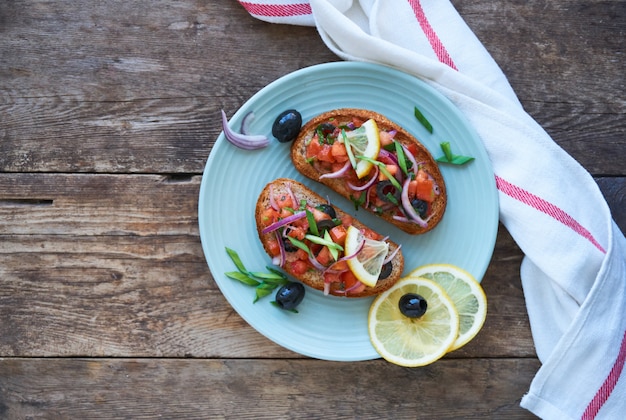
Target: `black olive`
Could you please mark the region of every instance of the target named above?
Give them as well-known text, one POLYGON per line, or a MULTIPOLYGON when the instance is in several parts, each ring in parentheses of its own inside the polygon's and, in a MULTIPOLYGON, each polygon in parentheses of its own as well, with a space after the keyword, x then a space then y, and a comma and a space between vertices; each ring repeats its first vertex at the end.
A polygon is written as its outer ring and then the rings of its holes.
POLYGON ((413 318, 418 318, 422 316, 426 313, 427 307, 427 301, 421 296, 417 294, 411 293, 407 293, 400 298, 399 303, 399 308, 402 314, 408 317, 413 318))
POLYGON ((299 134, 302 124, 302 118, 300 113, 294 109, 289 109, 280 114, 273 123, 272 130, 273 135, 280 143, 286 143, 294 140, 299 134))
POLYGON ((326 122, 328 123, 325 123, 319 124, 316 130, 319 134, 320 133, 325 137, 333 133, 336 128, 336 126, 331 123, 326 122))
POLYGON ((291 282, 285 285, 284 285, 277 291, 275 299, 276 305, 282 309, 289 310, 295 309, 302 301, 304 297, 305 293, 305 288, 301 283, 295 282, 291 282))
POLYGON ((335 227, 336 226, 335 222, 331 219, 325 219, 318 222, 317 223, 317 230, 321 232, 325 230, 329 230, 335 227))
POLYGON ((422 200, 416 198, 411 201, 412 208, 413 207, 420 216, 420 217, 425 218, 427 214, 428 208, 428 203, 422 200))
POLYGON ((299 248, 292 243, 287 237, 282 237, 283 245, 286 252, 294 252, 298 250, 299 248))
POLYGON ((389 180, 385 180, 377 183, 376 191, 378 197, 382 200, 386 202, 391 202, 397 204, 401 198, 401 191, 396 188, 389 180), (394 198, 390 199, 389 195, 390 195, 394 198))
POLYGON ((316 209, 328 215, 333 219, 337 217, 335 209, 330 205, 328 204, 322 204, 317 206, 316 205, 316 209))
POLYGON ((391 273, 393 269, 393 265, 391 261, 389 261, 382 266, 381 271, 378 278, 380 280, 386 279, 391 273))

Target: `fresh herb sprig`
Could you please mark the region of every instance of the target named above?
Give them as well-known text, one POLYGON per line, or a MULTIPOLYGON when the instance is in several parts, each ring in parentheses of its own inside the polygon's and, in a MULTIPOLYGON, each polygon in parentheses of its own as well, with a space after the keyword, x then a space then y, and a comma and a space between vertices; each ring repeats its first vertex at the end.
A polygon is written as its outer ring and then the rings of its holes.
POLYGON ((449 142, 441 142, 440 146, 444 154, 444 155, 437 158, 437 162, 446 163, 457 165, 462 165, 474 160, 474 157, 454 154, 451 149, 451 146, 449 142))
POLYGON ((255 296, 253 303, 270 294, 279 286, 289 283, 287 276, 280 271, 272 267, 266 266, 267 272, 255 271, 248 271, 235 250, 225 247, 226 251, 229 256, 235 265, 238 271, 225 272, 225 275, 230 278, 239 281, 244 284, 250 286, 255 287, 255 296))

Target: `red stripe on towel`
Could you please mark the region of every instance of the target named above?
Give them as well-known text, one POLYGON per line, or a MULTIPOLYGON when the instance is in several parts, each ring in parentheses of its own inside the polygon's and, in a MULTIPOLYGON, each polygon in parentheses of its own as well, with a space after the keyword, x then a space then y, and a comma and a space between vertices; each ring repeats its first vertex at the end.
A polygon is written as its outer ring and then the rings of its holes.
POLYGON ((439 60, 441 62, 456 70, 458 70, 449 54, 441 41, 429 22, 426 16, 419 0, 408 0, 413 10, 419 24, 422 30, 426 36, 432 48, 439 60))
POLYGON ((251 14, 259 16, 270 17, 284 17, 306 15, 312 14, 312 10, 309 3, 301 3, 285 5, 277 4, 261 4, 250 2, 239 1, 242 6, 251 14))
POLYGON ((626 361, 626 333, 625 331, 622 341, 619 353, 615 362, 609 374, 600 388, 583 413, 582 420, 587 420, 594 419, 602 407, 606 402, 610 396, 618 381, 619 380, 626 361))
POLYGON ((507 195, 544 213, 552 217, 588 240, 598 249, 603 253, 606 253, 605 249, 601 246, 589 231, 585 228, 570 215, 555 205, 497 176, 496 177, 496 184, 498 189, 507 195))

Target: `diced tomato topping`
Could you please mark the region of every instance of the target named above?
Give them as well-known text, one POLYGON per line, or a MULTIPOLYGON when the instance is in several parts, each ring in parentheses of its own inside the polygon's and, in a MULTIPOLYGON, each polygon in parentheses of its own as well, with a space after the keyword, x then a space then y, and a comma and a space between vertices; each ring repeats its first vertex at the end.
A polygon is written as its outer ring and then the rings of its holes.
POLYGON ((327 246, 323 246, 323 247, 317 255, 316 258, 319 263, 325 266, 329 266, 334 260, 330 252, 330 250, 327 246))
POLYGON ((324 274, 324 282, 327 283, 337 283, 341 282, 340 273, 338 273, 326 271, 324 274))
POLYGON ((308 269, 309 268, 309 264, 308 263, 304 261, 299 259, 300 260, 295 260, 290 263, 291 272, 295 275, 301 275, 305 273, 308 269))
POLYGON ((433 188, 433 181, 428 179, 426 180, 418 182, 416 187, 415 194, 416 198, 430 203, 434 201, 435 196, 433 188))
POLYGON ((379 137, 382 148, 383 147, 391 144, 393 140, 393 137, 389 132, 381 130, 379 132, 379 137))
MULTIPOLYGON (((397 175, 398 169, 399 169, 397 165, 393 164, 386 164, 385 166, 388 172, 393 176, 397 175)), ((389 178, 382 172, 384 171, 380 171, 379 176, 379 181, 387 180, 389 178)))
POLYGON ((356 117, 352 117, 352 122, 356 128, 360 127, 363 123, 364 121, 356 117))
POLYGON ((351 225, 352 225, 352 216, 345 214, 341 220, 342 224, 340 224, 346 228, 351 225))
POLYGON ((267 207, 263 212, 261 216, 261 219, 265 226, 268 226, 274 223, 278 220, 279 216, 279 212, 270 207, 267 207))
POLYGON ((364 237, 375 240, 379 240, 382 239, 382 235, 379 234, 368 228, 364 228, 362 229, 363 235, 364 237))
POLYGON ((346 229, 343 225, 338 225, 340 226, 336 226, 329 231, 330 236, 333 241, 334 242, 343 247, 345 244, 345 239, 347 234, 347 230, 346 229))
POLYGON ((345 260, 341 260, 332 264, 332 270, 339 271, 344 271, 349 269, 347 262, 345 260))
POLYGON ((324 212, 315 208, 311 209, 315 222, 319 222, 323 220, 327 220, 331 219, 331 216, 324 212))
POLYGON ((405 146, 412 155, 415 156, 418 154, 418 145, 412 142, 408 144, 405 144, 405 146))
POLYGON ((274 197, 274 199, 278 207, 282 209, 286 207, 293 208, 294 208, 294 204, 292 198, 289 194, 281 194, 283 195, 278 195, 274 197))
POLYGON ((317 156, 322 146, 319 142, 317 136, 315 136, 311 141, 307 147, 307 151, 306 155, 307 159, 309 159, 317 156))
POLYGON ((302 240, 303 240, 306 234, 306 229, 302 227, 292 227, 294 228, 289 231, 288 236, 289 236, 295 239, 302 240))
POLYGON ((335 160, 335 161, 340 162, 346 162, 348 159, 348 157, 346 149, 345 144, 337 141, 336 140, 331 147, 331 153, 335 160))
POLYGON ((280 255, 280 248, 277 240, 275 239, 270 239, 266 242, 268 249, 268 253, 273 257, 280 255))
POLYGON ((298 260, 308 261, 308 253, 305 251, 301 249, 298 249, 295 254, 298 260))
POLYGON ((334 158, 332 154, 332 146, 328 145, 329 144, 325 144, 323 145, 322 145, 320 150, 317 155, 318 160, 322 161, 323 162, 330 162, 330 163, 334 162, 334 158))
POLYGON ((366 286, 362 282, 359 286, 353 287, 360 281, 356 277, 352 272, 348 270, 348 271, 341 273, 341 279, 344 285, 344 290, 348 291, 347 294, 357 294, 363 291, 366 286))

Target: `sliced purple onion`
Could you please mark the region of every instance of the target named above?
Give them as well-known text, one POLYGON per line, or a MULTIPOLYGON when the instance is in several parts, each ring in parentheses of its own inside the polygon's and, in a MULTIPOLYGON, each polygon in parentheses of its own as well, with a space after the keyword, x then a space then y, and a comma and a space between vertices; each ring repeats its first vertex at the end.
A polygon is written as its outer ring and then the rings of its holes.
POLYGON ((227 140, 237 147, 247 150, 254 150, 266 147, 270 142, 269 138, 263 135, 247 135, 238 133, 234 131, 229 127, 227 118, 225 112, 221 110, 223 132, 227 140))
POLYGON ((401 196, 401 200, 403 208, 409 219, 424 228, 428 227, 428 223, 421 218, 417 212, 412 206, 408 197, 408 187, 410 182, 410 178, 407 178, 403 185, 401 196))
POLYGON ((270 184, 269 195, 270 206, 275 210, 279 211, 279 207, 276 202, 274 196, 273 187, 275 186, 272 184, 270 184))
POLYGON ((356 283, 349 288, 343 291, 343 293, 347 295, 348 294, 353 290, 357 289, 358 287, 362 286, 362 282, 361 281, 357 281, 356 283))
POLYGON ((275 235, 276 239, 278 242, 279 246, 280 254, 278 258, 278 264, 274 264, 283 267, 286 261, 286 251, 284 245, 284 243, 278 231, 275 231, 275 235))
POLYGON ((363 191, 367 189, 373 185, 376 181, 378 177, 379 173, 379 169, 377 165, 374 165, 374 168, 375 172, 373 176, 365 184, 361 186, 357 186, 349 182, 347 182, 347 184, 352 190, 357 191, 363 191))
POLYGON ((407 147, 402 144, 401 145, 405 155, 409 160, 412 164, 413 172, 417 173, 418 167, 418 163, 417 165, 416 159, 412 153, 411 153, 407 147))
POLYGON ((251 124, 255 117, 254 111, 250 111, 243 117, 240 129, 240 133, 244 135, 248 135, 250 134, 249 129, 250 124, 251 124))
POLYGON ((342 168, 337 171, 329 173, 326 173, 320 176, 319 179, 330 178, 339 178, 343 176, 348 170, 351 166, 350 162, 348 161, 347 161, 342 168))
POLYGON ((291 187, 291 184, 287 184, 286 189, 287 187, 287 192, 289 193, 292 200, 292 202, 293 206, 297 208, 299 205, 299 204, 295 195, 291 187))
POLYGON ((327 268, 320 263, 319 262, 315 257, 309 254, 309 262, 318 270, 322 272, 324 272, 326 269, 327 268))
POLYGON ((388 263, 388 262, 392 261, 395 256, 399 251, 402 245, 400 244, 393 252, 386 257, 383 263, 384 264, 388 263))
POLYGON ((278 221, 264 228, 261 232, 264 234, 274 231, 278 229, 304 217, 306 217, 306 211, 301 211, 278 221))

